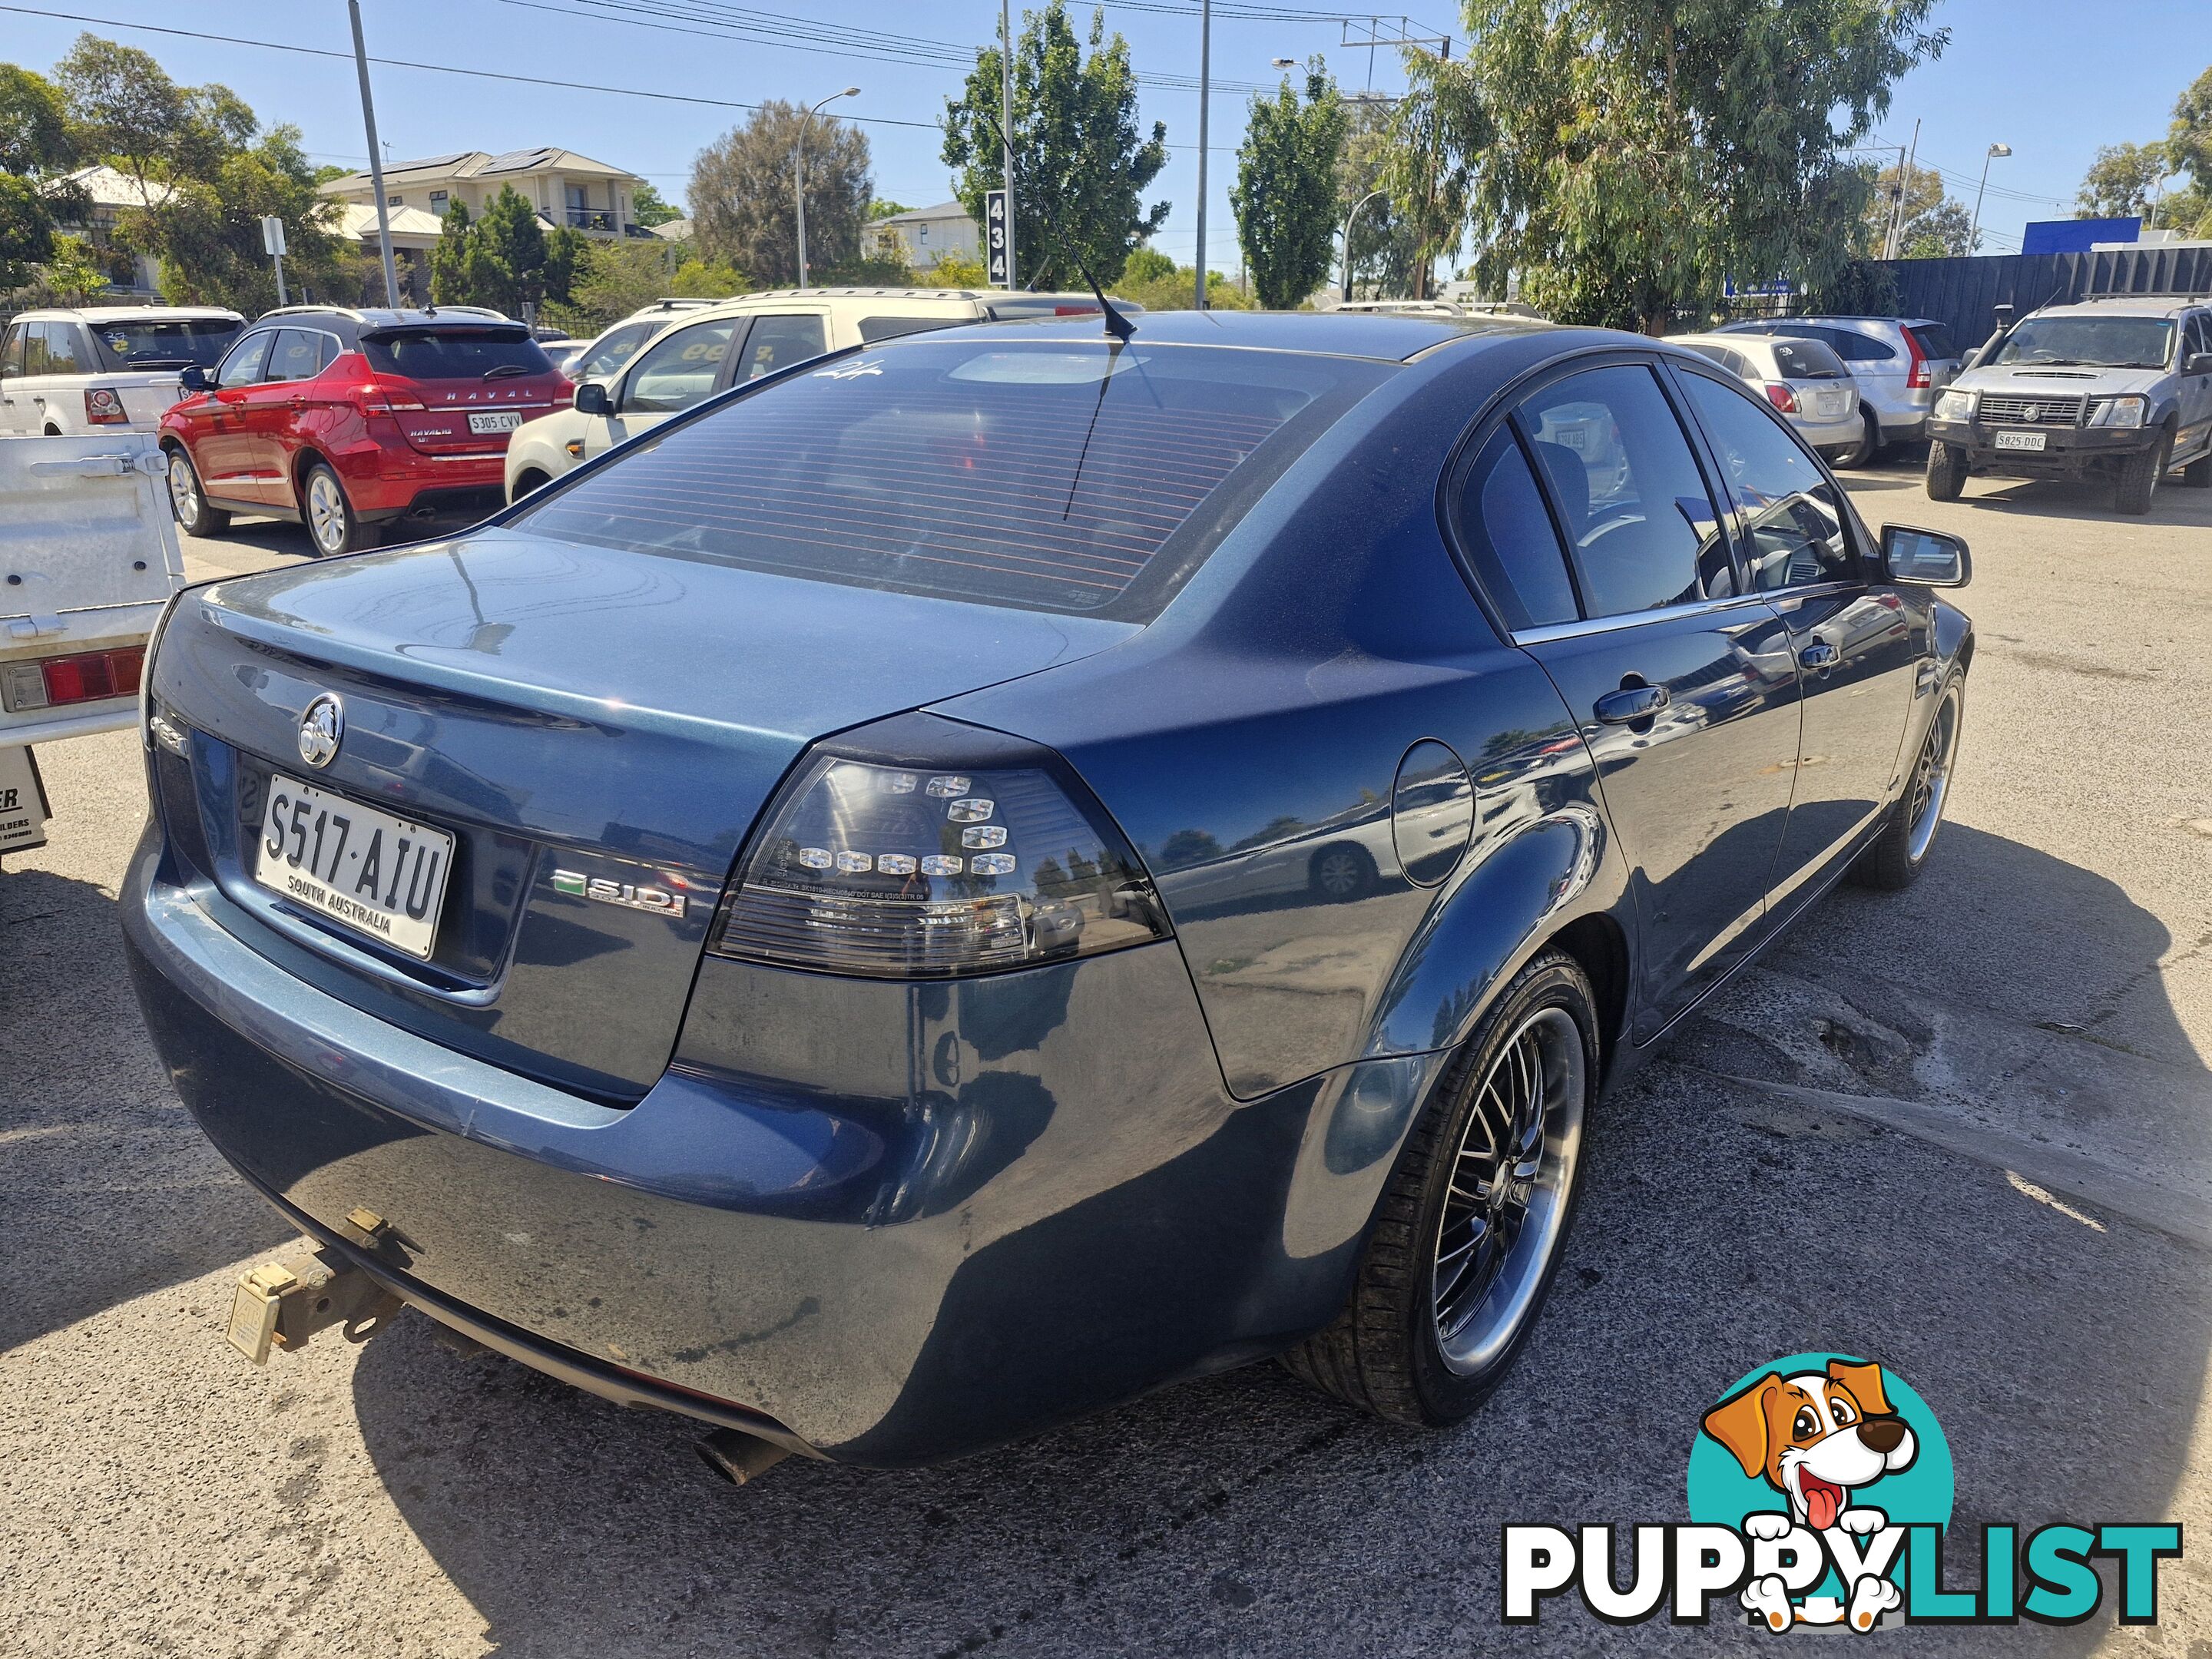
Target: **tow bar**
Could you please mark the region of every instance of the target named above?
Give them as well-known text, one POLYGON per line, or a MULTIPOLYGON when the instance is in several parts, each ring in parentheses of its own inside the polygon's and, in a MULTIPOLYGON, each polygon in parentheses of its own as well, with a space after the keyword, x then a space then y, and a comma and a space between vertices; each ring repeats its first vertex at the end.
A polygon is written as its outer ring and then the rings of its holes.
MULTIPOLYGON (((272 1346, 297 1350, 324 1328, 338 1324, 347 1340, 358 1343, 379 1331, 404 1305, 399 1298, 334 1250, 303 1237, 291 1250, 246 1270, 237 1283, 226 1336, 233 1346, 255 1364, 265 1364, 272 1346)), ((348 1226, 372 1242, 386 1224, 371 1212, 357 1209, 346 1217, 348 1226)))

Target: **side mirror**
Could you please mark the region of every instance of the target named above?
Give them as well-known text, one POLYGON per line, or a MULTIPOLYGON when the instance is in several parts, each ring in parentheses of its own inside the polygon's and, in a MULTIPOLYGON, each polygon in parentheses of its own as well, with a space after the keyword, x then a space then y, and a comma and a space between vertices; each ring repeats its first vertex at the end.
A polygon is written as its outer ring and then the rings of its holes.
POLYGON ((210 384, 207 372, 201 365, 193 364, 184 367, 179 376, 180 386, 186 395, 195 395, 204 392, 210 384))
POLYGON ((1885 525, 1881 533, 1881 550, 1889 580, 1935 587, 1962 587, 1972 580, 1971 555, 1966 543, 1960 538, 1943 532, 1902 526, 1885 525))
POLYGON ((585 380, 576 386, 574 398, 574 410, 580 414, 595 416, 606 416, 612 414, 612 402, 607 387, 602 381, 585 380))
POLYGON ((2183 373, 2191 376, 2212 374, 2212 352, 2199 352, 2190 355, 2185 364, 2183 373))

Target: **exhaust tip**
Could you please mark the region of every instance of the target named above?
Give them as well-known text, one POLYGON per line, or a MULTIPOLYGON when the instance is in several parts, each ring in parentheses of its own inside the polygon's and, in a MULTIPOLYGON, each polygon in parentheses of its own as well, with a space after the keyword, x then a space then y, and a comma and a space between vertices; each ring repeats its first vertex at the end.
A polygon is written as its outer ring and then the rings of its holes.
POLYGON ((714 1431, 695 1442, 695 1449, 711 1471, 733 1485, 741 1486, 758 1478, 790 1454, 784 1449, 758 1437, 726 1428, 714 1431))

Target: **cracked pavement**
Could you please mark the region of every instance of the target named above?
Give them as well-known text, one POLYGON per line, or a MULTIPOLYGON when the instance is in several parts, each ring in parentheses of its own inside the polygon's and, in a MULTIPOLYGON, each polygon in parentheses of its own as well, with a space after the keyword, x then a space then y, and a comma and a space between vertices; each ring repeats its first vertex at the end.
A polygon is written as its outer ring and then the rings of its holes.
MULTIPOLYGON (((41 753, 58 814, 50 846, 0 872, 0 1649, 40 1655, 665 1656, 1474 1653, 1496 1650, 1500 1524, 1680 1519, 1684 1462, 1703 1407, 1750 1366, 1807 1347, 1872 1352, 1914 1384, 1941 1416, 1959 1471, 1951 1572, 1969 1577, 1980 1522, 2181 1520, 2191 1553, 2160 1570, 2160 1624, 1891 1634, 1912 1651, 2212 1653, 2206 1381, 2212 1073, 2212 492, 2162 489, 2148 520, 2121 520, 2089 489, 1975 481, 1960 505, 1931 504, 1902 462, 1850 477, 1865 514, 1963 531, 1975 544, 1978 654, 1951 817, 1927 878, 1902 896, 1839 890, 1700 1015, 1593 1123, 1584 1204, 1559 1285, 1522 1365, 1483 1413, 1456 1433, 1420 1436, 1359 1419, 1267 1364, 1175 1388, 1031 1442, 938 1469, 885 1475, 791 1460, 740 1491, 708 1477, 682 1420, 612 1408, 512 1364, 449 1352, 416 1315, 359 1347, 328 1336, 257 1371, 225 1346, 220 1323, 236 1273, 289 1236, 204 1144, 170 1093, 141 1031, 115 943, 112 891, 144 810, 134 738, 120 733, 41 753)), ((1762 1637, 1719 1616, 1709 1628, 1601 1628, 1570 1598, 1511 1638, 1516 1653, 1749 1650, 1762 1637)), ((297 550, 296 530, 245 525, 191 551, 195 573, 256 568, 297 550)))

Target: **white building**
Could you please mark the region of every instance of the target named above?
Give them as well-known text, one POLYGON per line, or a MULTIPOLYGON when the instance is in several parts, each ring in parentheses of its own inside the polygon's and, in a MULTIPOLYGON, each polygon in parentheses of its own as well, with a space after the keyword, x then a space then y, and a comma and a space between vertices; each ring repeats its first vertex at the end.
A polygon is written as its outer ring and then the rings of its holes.
POLYGON ((875 220, 866 228, 869 236, 895 246, 897 254, 910 268, 925 269, 950 256, 969 261, 981 259, 981 244, 979 228, 963 204, 955 200, 875 220))

